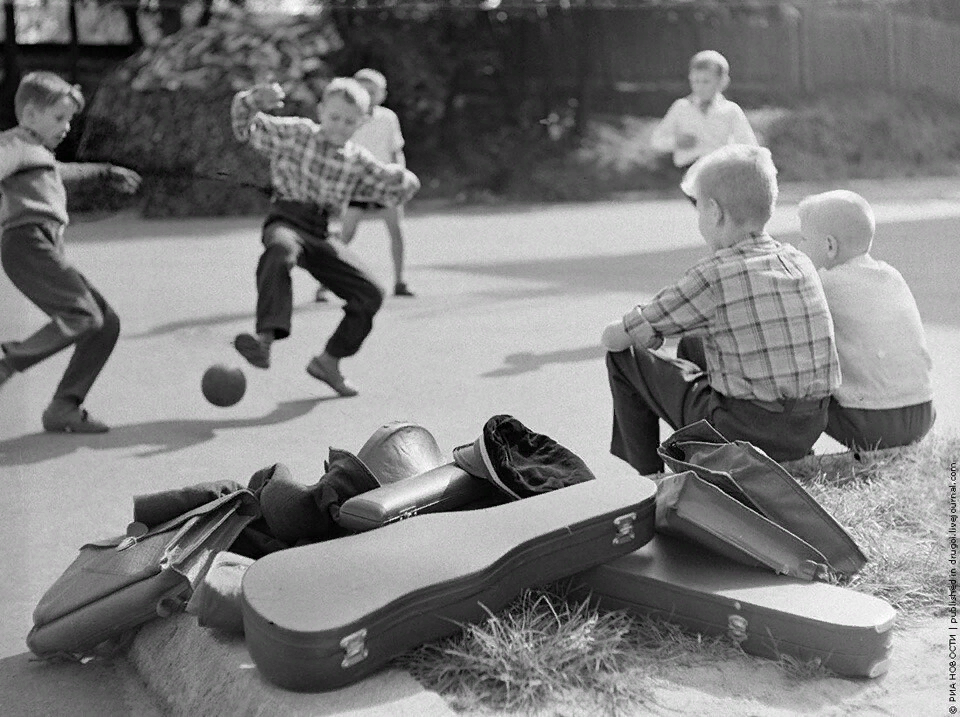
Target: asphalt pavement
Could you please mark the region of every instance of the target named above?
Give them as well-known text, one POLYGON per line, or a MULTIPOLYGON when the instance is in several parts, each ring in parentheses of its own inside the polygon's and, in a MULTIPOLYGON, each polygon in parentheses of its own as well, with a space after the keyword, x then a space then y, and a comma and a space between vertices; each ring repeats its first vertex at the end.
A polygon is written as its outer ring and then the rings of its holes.
MULTIPOLYGON (((409 282, 416 298, 388 298, 362 351, 342 364, 362 393, 342 400, 305 373, 306 361, 320 350, 341 315, 339 302, 314 303, 314 282, 300 270, 294 276, 295 311, 292 337, 276 344, 270 371, 244 367, 249 386, 242 402, 226 410, 206 403, 199 390, 202 371, 215 361, 242 365, 230 346, 234 334, 253 328, 254 270, 259 252, 259 218, 148 221, 126 214, 68 229, 68 255, 116 308, 122 320, 121 341, 87 402, 89 410, 113 426, 110 434, 83 437, 43 434, 39 418, 68 359, 61 354, 16 377, 0 390, 0 538, 0 702, 3 715, 148 715, 157 708, 128 664, 50 665, 29 662, 24 642, 36 601, 71 561, 81 543, 121 533, 131 517, 133 495, 225 478, 245 482, 256 469, 280 461, 304 484, 318 479, 330 446, 355 451, 380 424, 396 420, 416 421, 431 430, 444 451, 474 439, 489 416, 505 412, 575 450, 599 473, 614 460, 607 454, 611 408, 598 333, 605 323, 646 298, 705 252, 689 205, 681 200, 645 199, 565 206, 412 210, 407 220, 409 282)), ((856 185, 877 209, 879 227, 874 254, 900 268, 916 295, 934 359, 939 431, 960 431, 960 280, 960 195, 948 181, 856 185)), ((0 276, 0 339, 24 337, 46 319, 0 276)), ((363 223, 354 245, 385 285, 392 285, 387 236, 381 223, 363 223)), ((797 229, 795 199, 810 187, 787 187, 771 229, 788 240, 797 229)), ((817 450, 838 450, 824 438, 817 450)))

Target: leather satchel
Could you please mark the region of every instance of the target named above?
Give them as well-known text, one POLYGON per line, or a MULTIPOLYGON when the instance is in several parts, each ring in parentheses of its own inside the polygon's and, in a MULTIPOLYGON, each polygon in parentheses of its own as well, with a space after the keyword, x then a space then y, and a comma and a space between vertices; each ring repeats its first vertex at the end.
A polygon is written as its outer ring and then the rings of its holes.
POLYGON ((31 651, 41 657, 81 657, 96 653, 99 646, 154 618, 167 616, 183 608, 193 589, 203 577, 213 556, 231 545, 246 525, 259 516, 259 504, 251 491, 237 490, 207 503, 152 528, 138 522, 131 523, 125 535, 83 545, 78 556, 43 596, 34 610, 34 625, 26 639, 31 651))
POLYGON ((661 444, 658 453, 675 474, 666 476, 658 486, 656 526, 659 532, 685 537, 741 563, 764 566, 786 575, 809 580, 855 574, 868 560, 851 537, 782 466, 750 443, 742 441, 729 442, 704 419, 678 430, 661 444))

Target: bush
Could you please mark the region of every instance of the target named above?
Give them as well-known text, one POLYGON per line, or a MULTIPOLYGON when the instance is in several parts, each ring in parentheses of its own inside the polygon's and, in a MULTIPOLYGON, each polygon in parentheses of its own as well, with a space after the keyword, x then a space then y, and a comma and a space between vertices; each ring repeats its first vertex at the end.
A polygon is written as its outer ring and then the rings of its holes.
POLYGON ((289 94, 284 113, 313 116, 323 87, 333 73, 320 56, 338 48, 339 37, 323 17, 311 20, 292 18, 281 24, 255 23, 243 14, 219 19, 209 27, 185 29, 128 59, 101 83, 87 111, 77 155, 81 161, 104 161, 131 167, 145 175, 144 192, 146 216, 241 214, 262 211, 267 202, 259 188, 269 187, 268 166, 264 158, 234 138, 230 124, 229 106, 234 93, 260 79, 272 78, 282 83, 289 94))
POLYGON ((929 97, 914 95, 895 96, 879 92, 844 93, 826 95, 811 104, 782 114, 771 122, 766 132, 766 140, 784 180, 815 180, 949 174, 955 174, 960 156, 960 125, 956 107, 929 97))

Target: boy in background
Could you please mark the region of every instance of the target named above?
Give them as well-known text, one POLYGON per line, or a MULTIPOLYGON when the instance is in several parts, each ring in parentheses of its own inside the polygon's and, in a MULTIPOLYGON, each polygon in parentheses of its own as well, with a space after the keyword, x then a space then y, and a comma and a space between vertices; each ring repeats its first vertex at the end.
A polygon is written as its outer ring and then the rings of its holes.
POLYGON ((651 139, 652 148, 663 153, 671 153, 674 166, 684 172, 699 158, 727 144, 739 144, 758 145, 757 139, 742 108, 722 95, 730 81, 728 60, 721 54, 711 49, 694 54, 689 66, 690 95, 674 101, 664 117, 654 130, 651 139))
POLYGON ((4 271, 19 291, 49 317, 51 321, 23 341, 6 341, 0 345, 0 383, 73 344, 75 349, 51 402, 41 416, 45 432, 106 433, 108 426, 90 416, 82 403, 112 352, 119 335, 120 322, 116 313, 86 278, 65 259, 63 234, 68 222, 66 183, 84 180, 105 181, 121 191, 135 193, 141 181, 137 172, 107 164, 59 163, 53 152, 69 132, 72 118, 84 108, 85 101, 79 87, 70 84, 52 72, 38 71, 25 75, 17 88, 14 102, 18 126, 0 133, 0 258, 4 271))
MULTIPOLYGON (((371 111, 369 117, 351 137, 353 142, 368 149, 376 159, 384 163, 405 166, 404 141, 398 117, 393 111, 382 105, 387 95, 387 81, 383 74, 374 69, 364 68, 352 75, 371 95, 371 111)), ((403 209, 402 205, 389 206, 351 199, 342 217, 341 240, 348 245, 354 238, 358 224, 364 216, 381 215, 389 233, 394 273, 394 296, 414 297, 404 279, 404 240, 402 227, 403 209)), ((317 288, 316 301, 327 301, 326 289, 321 286, 317 288)))
POLYGON ((932 400, 931 363, 918 308, 906 281, 894 267, 869 255, 877 224, 871 207, 863 197, 851 191, 837 190, 806 197, 798 207, 801 231, 800 247, 818 268, 833 321, 843 381, 831 398, 826 433, 850 449, 874 449, 906 445, 922 439, 932 427, 936 416, 932 400))
POLYGON ((241 333, 234 339, 235 348, 253 367, 269 368, 272 342, 288 337, 291 331, 292 299, 291 268, 301 266, 344 301, 344 316, 322 352, 311 359, 306 368, 309 375, 327 384, 342 397, 359 393, 340 371, 340 360, 355 354, 372 329, 374 316, 382 304, 383 292, 346 244, 328 232, 328 218, 338 215, 349 199, 393 205, 407 202, 421 186, 416 176, 400 165, 379 163, 368 151, 349 140, 369 112, 370 96, 360 84, 351 78, 334 78, 325 88, 318 111, 319 123, 307 118, 273 116, 264 111, 281 106, 285 95, 279 84, 262 84, 236 94, 230 107, 234 135, 268 157, 274 198, 262 231, 263 250, 256 271, 258 293, 255 334, 241 333))
POLYGON ((646 476, 664 470, 658 454, 660 418, 676 429, 706 418, 727 440, 748 440, 776 460, 794 460, 806 455, 826 426, 829 397, 841 382, 830 314, 816 269, 802 251, 774 240, 765 230, 777 197, 776 169, 767 148, 731 144, 704 157, 691 177, 699 229, 712 253, 644 305, 638 306, 604 328, 600 342, 605 346, 614 413, 611 451, 646 476), (685 336, 684 341, 700 344, 703 365, 652 351, 670 336, 685 336))

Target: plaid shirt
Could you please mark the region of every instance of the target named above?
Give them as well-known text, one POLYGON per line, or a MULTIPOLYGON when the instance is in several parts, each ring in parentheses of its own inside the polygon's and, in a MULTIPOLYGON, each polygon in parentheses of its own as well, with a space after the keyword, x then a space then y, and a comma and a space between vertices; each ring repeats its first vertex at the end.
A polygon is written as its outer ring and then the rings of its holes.
POLYGON ((709 385, 727 397, 774 402, 785 399, 818 399, 828 396, 840 385, 840 371, 832 321, 819 277, 809 258, 790 245, 781 244, 765 233, 719 250, 690 269, 677 284, 664 288, 646 305, 634 309, 624 317, 624 328, 635 338, 649 339, 651 329, 656 336, 674 336, 686 333, 702 335, 709 385))
POLYGON ((390 206, 405 203, 417 192, 421 183, 413 173, 398 165, 386 165, 376 160, 369 151, 350 141, 340 148, 325 139, 321 125, 307 118, 273 116, 260 111, 250 102, 249 92, 238 92, 231 105, 232 129, 238 140, 248 143, 269 158, 271 180, 275 199, 311 203, 327 209, 333 216, 338 215, 348 200, 375 202, 390 206))

